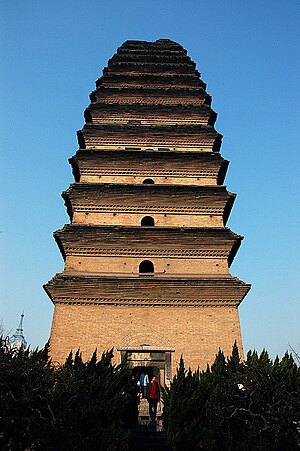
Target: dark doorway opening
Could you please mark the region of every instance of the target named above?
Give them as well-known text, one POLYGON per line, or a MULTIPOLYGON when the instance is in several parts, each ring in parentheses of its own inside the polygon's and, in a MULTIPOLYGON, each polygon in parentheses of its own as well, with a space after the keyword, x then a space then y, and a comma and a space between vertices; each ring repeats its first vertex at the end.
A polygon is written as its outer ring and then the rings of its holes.
POLYGON ((154 218, 150 216, 146 216, 142 218, 141 222, 141 226, 154 226, 155 224, 154 218))
POLYGON ((144 184, 154 184, 154 180, 149 178, 148 178, 144 180, 143 183, 144 184))
POLYGON ((146 398, 147 388, 152 379, 154 375, 157 376, 156 372, 155 372, 153 367, 143 366, 138 366, 133 368, 132 373, 132 377, 133 375, 136 384, 138 385, 139 389, 140 395, 142 398, 146 398))
POLYGON ((150 366, 137 366, 132 369, 132 374, 135 378, 138 381, 142 373, 147 374, 150 382, 153 376, 156 375, 153 371, 154 368, 150 366))
POLYGON ((142 261, 139 266, 139 273, 154 273, 154 266, 152 262, 148 260, 144 260, 146 261, 142 261))

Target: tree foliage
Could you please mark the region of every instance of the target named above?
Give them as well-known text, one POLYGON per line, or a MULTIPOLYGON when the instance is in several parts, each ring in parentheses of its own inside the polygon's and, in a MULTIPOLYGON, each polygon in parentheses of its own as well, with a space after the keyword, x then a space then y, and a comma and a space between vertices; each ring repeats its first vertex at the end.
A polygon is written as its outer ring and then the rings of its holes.
POLYGON ((182 358, 170 389, 163 390, 164 410, 163 419, 169 442, 178 450, 252 450, 270 451, 295 450, 299 448, 300 414, 299 410, 300 390, 300 370, 290 354, 286 353, 280 362, 277 356, 273 363, 265 350, 259 355, 255 352, 249 352, 245 362, 241 362, 236 344, 235 343, 231 356, 226 359, 222 351, 218 353, 212 366, 201 372, 199 370, 193 373, 185 369, 182 358))
POLYGON ((137 419, 137 409, 134 388, 131 381, 131 374, 126 364, 115 366, 110 362, 113 356, 111 351, 103 354, 98 362, 96 351, 88 362, 84 362, 79 351, 73 356, 71 352, 62 367, 54 368, 48 358, 48 348, 33 351, 21 349, 11 348, 2 339, 0 349, 0 448, 4 450, 93 450, 128 450, 130 441, 130 429, 137 419))

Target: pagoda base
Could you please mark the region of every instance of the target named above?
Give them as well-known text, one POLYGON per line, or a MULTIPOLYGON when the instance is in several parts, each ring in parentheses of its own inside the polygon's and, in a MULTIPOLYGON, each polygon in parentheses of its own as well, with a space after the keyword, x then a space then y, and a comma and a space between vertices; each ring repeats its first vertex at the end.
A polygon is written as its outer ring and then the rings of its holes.
MULTIPOLYGON (((114 348, 114 363, 120 363, 123 352, 136 352, 144 346, 165 350, 169 355, 161 358, 168 363, 168 369, 153 365, 169 377, 173 377, 182 354, 187 367, 204 369, 208 363, 212 363, 220 347, 226 355, 230 355, 235 340, 242 354, 242 345, 238 312, 238 305, 251 287, 231 275, 210 275, 191 277, 184 275, 173 277, 158 274, 140 275, 112 275, 95 273, 71 272, 64 272, 55 276, 44 288, 55 305, 55 309, 50 341, 50 351, 53 362, 63 363, 70 351, 76 352, 79 348, 85 360, 89 359, 96 348, 99 354, 114 348)), ((153 360, 144 357, 145 353, 141 351, 141 355, 135 357, 134 362, 142 362, 140 366, 149 366, 153 360)))
POLYGON ((114 348, 114 363, 120 363, 122 351, 144 346, 172 349, 171 378, 173 377, 182 355, 186 366, 196 370, 198 366, 202 369, 206 368, 207 363, 212 364, 220 347, 226 356, 231 354, 233 344, 236 340, 241 354, 243 354, 238 312, 237 307, 223 306, 206 306, 186 307, 178 308, 173 306, 147 307, 123 305, 69 304, 62 303, 55 305, 55 309, 50 340, 50 354, 54 363, 63 363, 71 350, 75 353, 79 348, 82 353, 83 359, 88 360, 96 348, 99 356, 103 352, 114 348))

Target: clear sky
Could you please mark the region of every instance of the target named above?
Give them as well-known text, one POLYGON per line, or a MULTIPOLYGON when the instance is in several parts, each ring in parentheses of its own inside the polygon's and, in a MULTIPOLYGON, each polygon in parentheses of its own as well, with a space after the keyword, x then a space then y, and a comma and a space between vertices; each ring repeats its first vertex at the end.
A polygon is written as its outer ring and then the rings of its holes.
POLYGON ((245 237, 230 272, 254 286, 239 309, 245 350, 267 348, 272 357, 283 354, 290 345, 300 354, 299 316, 299 103, 299 39, 300 5, 299 0, 252 0, 169 1, 117 0, 59 0, 15 0, 1 2, 0 32, 1 48, 1 215, 0 232, 1 254, 1 307, 0 316, 7 331, 15 332, 21 312, 25 312, 24 327, 26 339, 33 346, 41 346, 48 340, 54 307, 41 286, 63 268, 63 261, 51 234, 69 221, 60 195, 73 180, 67 159, 75 153, 78 147, 75 131, 83 127, 83 111, 89 103, 88 96, 107 61, 126 39, 155 40, 161 38, 169 38, 183 45, 196 63, 213 101, 213 107, 218 114, 216 129, 224 135, 221 153, 230 163, 226 181, 228 189, 238 195, 227 226, 245 237))

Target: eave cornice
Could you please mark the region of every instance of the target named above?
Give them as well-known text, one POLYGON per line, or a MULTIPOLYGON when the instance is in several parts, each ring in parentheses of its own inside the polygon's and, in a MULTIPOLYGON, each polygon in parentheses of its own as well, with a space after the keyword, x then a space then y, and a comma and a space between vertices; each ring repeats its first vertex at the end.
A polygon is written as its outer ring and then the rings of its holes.
POLYGON ((205 152, 184 152, 186 153, 171 151, 133 151, 125 150, 115 151, 84 149, 77 152, 69 161, 72 167, 76 183, 80 181, 80 175, 86 174, 97 175, 130 175, 150 177, 158 176, 181 177, 215 177, 218 185, 222 185, 224 180, 229 162, 223 159, 219 153, 205 152))
POLYGON ((227 258, 230 266, 243 238, 226 228, 191 228, 169 227, 104 226, 72 224, 64 226, 64 228, 55 232, 54 236, 64 259, 69 255, 94 256, 122 256, 148 258, 160 257, 165 258, 227 258))
POLYGON ((93 104, 95 103, 131 105, 170 105, 174 107, 185 105, 200 106, 204 104, 211 105, 211 98, 205 91, 200 89, 196 91, 191 90, 189 91, 182 90, 178 92, 175 90, 167 92, 164 90, 156 90, 156 91, 144 89, 133 89, 129 87, 129 88, 121 90, 115 90, 107 87, 106 91, 97 89, 96 91, 92 91, 90 95, 90 99, 93 104))
POLYGON ((154 275, 148 276, 131 276, 127 277, 95 274, 89 275, 74 272, 69 274, 65 272, 57 275, 43 287, 54 303, 75 304, 118 305, 137 307, 142 306, 146 307, 153 306, 186 307, 219 307, 228 306, 237 307, 250 289, 249 285, 230 275, 225 276, 195 277, 191 278, 180 276, 174 278, 154 275))
POLYGON ((227 219, 235 198, 235 194, 227 192, 226 187, 222 186, 200 186, 166 185, 124 184, 74 183, 62 194, 68 213, 72 220, 73 211, 94 212, 110 212, 143 213, 152 214, 156 213, 185 214, 215 214, 222 215, 225 223, 227 219))
POLYGON ((161 74, 146 74, 142 73, 138 74, 118 74, 110 73, 112 74, 107 74, 99 78, 96 82, 96 88, 103 86, 109 85, 118 86, 125 83, 127 86, 141 85, 141 87, 149 85, 156 86, 162 86, 167 87, 171 86, 175 87, 198 88, 202 87, 205 91, 207 85, 198 77, 195 74, 191 75, 183 75, 179 76, 174 74, 168 77, 161 74))
POLYGON ((213 127, 200 125, 154 125, 118 124, 86 124, 83 129, 77 132, 79 147, 83 149, 100 146, 102 147, 107 146, 143 146, 182 147, 208 147, 212 151, 216 152, 220 149, 222 137, 213 127))
POLYGON ((87 125, 97 124, 102 122, 111 123, 127 124, 131 121, 140 121, 141 125, 159 125, 163 126, 168 125, 201 125, 213 127, 217 118, 217 114, 212 110, 210 106, 206 104, 192 105, 176 105, 176 109, 174 105, 158 104, 147 104, 141 105, 131 104, 125 105, 117 103, 91 103, 84 114, 87 125))

